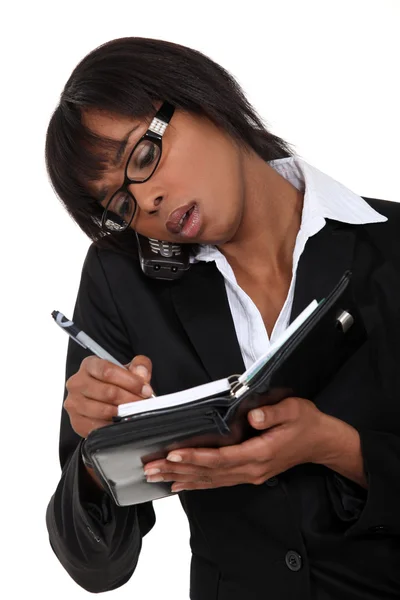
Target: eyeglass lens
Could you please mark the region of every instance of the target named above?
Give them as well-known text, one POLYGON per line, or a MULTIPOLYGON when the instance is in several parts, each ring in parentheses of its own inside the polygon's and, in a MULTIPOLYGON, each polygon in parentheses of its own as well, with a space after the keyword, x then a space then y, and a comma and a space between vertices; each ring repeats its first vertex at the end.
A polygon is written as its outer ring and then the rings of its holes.
MULTIPOLYGON (((129 179, 139 183, 145 181, 151 176, 158 164, 161 153, 160 147, 155 143, 150 140, 143 140, 135 148, 129 160, 127 167, 126 174, 129 179)), ((109 204, 103 220, 105 227, 112 231, 119 231, 124 229, 128 226, 132 219, 136 209, 136 203, 131 194, 127 191, 118 191, 112 198, 109 204)))

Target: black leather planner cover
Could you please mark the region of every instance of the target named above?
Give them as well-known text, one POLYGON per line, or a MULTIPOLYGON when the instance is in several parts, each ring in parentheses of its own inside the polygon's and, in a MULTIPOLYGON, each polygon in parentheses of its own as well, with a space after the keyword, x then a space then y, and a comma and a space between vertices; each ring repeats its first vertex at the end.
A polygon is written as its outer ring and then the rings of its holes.
POLYGON ((332 292, 282 346, 253 378, 249 387, 240 383, 237 375, 230 376, 231 389, 224 394, 200 399, 188 404, 134 414, 90 433, 83 445, 83 451, 106 489, 119 506, 133 505, 171 495, 171 482, 147 483, 142 467, 149 462, 165 457, 173 449, 188 447, 217 447, 236 444, 261 433, 250 426, 247 419, 247 412, 259 406, 276 403, 289 396, 297 396, 312 400, 348 359, 365 342, 366 334, 360 315, 351 296, 351 273, 347 272, 332 292))

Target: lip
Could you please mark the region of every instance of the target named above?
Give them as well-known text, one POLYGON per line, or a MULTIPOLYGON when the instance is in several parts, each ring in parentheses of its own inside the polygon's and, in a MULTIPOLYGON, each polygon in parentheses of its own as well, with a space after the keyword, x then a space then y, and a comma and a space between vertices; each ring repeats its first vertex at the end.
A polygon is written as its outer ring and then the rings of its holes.
POLYGON ((189 217, 185 221, 181 230, 180 235, 187 238, 191 239, 195 239, 198 235, 200 231, 202 226, 202 222, 198 204, 196 203, 193 208, 189 217))
POLYGON ((180 234, 182 230, 182 225, 180 225, 180 221, 185 214, 192 208, 196 206, 196 202, 191 202, 180 207, 171 212, 167 219, 166 223, 166 227, 169 232, 173 234, 180 234))

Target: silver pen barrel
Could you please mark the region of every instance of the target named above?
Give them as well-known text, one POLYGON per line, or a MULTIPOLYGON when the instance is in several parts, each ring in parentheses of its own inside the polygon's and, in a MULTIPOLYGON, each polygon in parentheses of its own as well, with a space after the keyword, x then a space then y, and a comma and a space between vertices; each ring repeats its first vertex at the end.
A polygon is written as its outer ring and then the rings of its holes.
POLYGON ((98 357, 109 361, 114 364, 123 368, 127 368, 118 361, 110 354, 96 343, 95 341, 82 331, 75 337, 81 342, 98 357))

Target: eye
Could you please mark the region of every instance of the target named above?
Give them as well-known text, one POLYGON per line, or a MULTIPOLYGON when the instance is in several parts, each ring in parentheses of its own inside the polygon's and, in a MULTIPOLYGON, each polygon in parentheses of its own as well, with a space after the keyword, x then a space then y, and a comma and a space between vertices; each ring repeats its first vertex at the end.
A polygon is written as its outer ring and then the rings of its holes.
POLYGON ((112 202, 110 209, 122 219, 127 220, 130 216, 132 212, 133 205, 133 201, 130 195, 123 192, 116 195, 112 202))
POLYGON ((127 166, 127 170, 126 173, 129 179, 136 182, 140 182, 145 180, 151 176, 157 165, 160 158, 161 150, 159 146, 150 140, 144 140, 136 147, 127 166))
POLYGON ((136 168, 140 169, 144 169, 150 166, 154 163, 157 158, 159 153, 158 148, 156 145, 150 142, 145 142, 140 145, 135 153, 135 162, 136 168))

